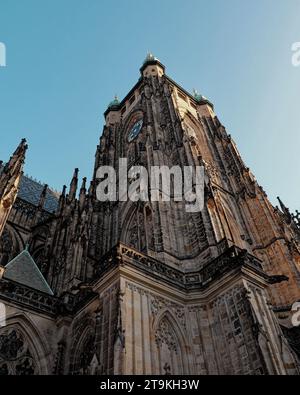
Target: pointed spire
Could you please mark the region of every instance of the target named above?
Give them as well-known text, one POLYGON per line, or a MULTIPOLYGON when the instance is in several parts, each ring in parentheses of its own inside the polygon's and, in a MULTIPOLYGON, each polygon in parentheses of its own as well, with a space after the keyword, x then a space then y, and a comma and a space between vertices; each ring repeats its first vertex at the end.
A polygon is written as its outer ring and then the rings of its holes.
POLYGON ((143 75, 143 73, 147 66, 158 66, 159 69, 160 67, 160 75, 163 75, 165 72, 165 66, 161 63, 159 59, 152 54, 154 53, 149 52, 148 53, 144 61, 143 62, 142 66, 140 69, 141 74, 143 75))
POLYGON ((88 191, 89 196, 92 196, 94 188, 94 182, 92 181, 91 180, 90 185, 88 191))
POLYGON ((144 64, 148 62, 156 61, 160 61, 149 51, 148 51, 147 55, 143 63, 144 64))
POLYGON ((289 208, 287 208, 280 198, 281 197, 277 197, 277 199, 279 202, 281 210, 283 213, 285 217, 287 222, 290 223, 292 219, 292 218, 289 208))
POLYGON ((14 153, 13 156, 17 156, 24 153, 24 151, 26 151, 27 147, 28 149, 27 143, 25 138, 23 138, 14 153))
POLYGON ((77 189, 78 181, 78 177, 79 169, 77 168, 75 168, 72 180, 70 184, 69 197, 70 201, 71 200, 75 199, 77 189))
POLYGON ((59 198, 59 202, 57 210, 57 213, 60 213, 63 208, 65 202, 66 192, 67 188, 66 185, 63 185, 62 193, 61 194, 59 198))
POLYGON ((65 185, 63 185, 63 187, 62 191, 61 196, 65 197, 66 195, 67 186, 65 185))
POLYGON ((39 209, 43 209, 45 203, 48 187, 48 186, 46 183, 43 188, 42 192, 40 196, 39 203, 38 205, 39 209))
POLYGON ((0 174, 0 201, 1 205, 0 218, 0 236, 1 236, 10 212, 18 193, 20 182, 23 172, 23 166, 25 159, 25 154, 27 149, 26 140, 24 138, 18 146, 14 153, 10 159, 4 167, 0 174))
POLYGON ((87 179, 85 176, 82 180, 82 183, 80 191, 83 192, 84 191, 85 193, 86 189, 86 183, 87 179))
POLYGON ((8 173, 8 172, 12 174, 15 171, 19 171, 22 166, 24 162, 25 158, 25 154, 28 147, 26 143, 26 139, 22 139, 20 143, 13 154, 10 158, 10 159, 6 164, 4 168, 4 173, 8 173))
POLYGON ((2 172, 0 174, 0 198, 9 192, 7 189, 14 185, 18 188, 20 180, 22 173, 23 166, 25 159, 25 155, 27 148, 26 140, 22 139, 21 143, 18 146, 14 153, 9 160, 5 165, 2 172))
POLYGON ((83 207, 86 196, 86 183, 87 179, 85 176, 82 180, 82 184, 80 190, 80 198, 79 196, 80 208, 82 208, 83 207))

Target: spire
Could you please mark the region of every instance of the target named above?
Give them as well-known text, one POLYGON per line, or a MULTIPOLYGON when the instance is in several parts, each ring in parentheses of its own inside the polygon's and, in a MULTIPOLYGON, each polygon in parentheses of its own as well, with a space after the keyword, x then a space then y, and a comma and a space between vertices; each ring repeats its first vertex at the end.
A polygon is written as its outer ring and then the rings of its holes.
POLYGON ((77 189, 78 181, 78 177, 79 169, 77 168, 75 168, 72 180, 70 184, 69 197, 70 200, 73 200, 75 198, 77 189))
POLYGON ((193 96, 195 101, 199 104, 207 104, 212 107, 213 110, 213 105, 206 97, 201 94, 195 89, 193 89, 193 96))
POLYGON ((149 62, 158 61, 160 60, 158 59, 150 52, 148 52, 146 57, 143 63, 144 64, 149 62))
POLYGON ((39 209, 43 209, 46 198, 48 187, 48 186, 46 183, 43 188, 43 190, 40 196, 39 203, 38 205, 39 209))
POLYGON ((17 196, 18 191, 21 178, 22 174, 23 166, 25 160, 25 156, 27 148, 26 140, 22 139, 20 143, 14 153, 4 167, 0 174, 0 235, 1 235, 7 220, 9 214, 17 196))
POLYGON ((80 193, 84 192, 85 194, 86 190, 86 183, 87 179, 85 176, 82 180, 82 184, 81 186, 80 193))
POLYGON ((91 181, 89 186, 88 193, 89 198, 92 199, 94 198, 95 189, 94 188, 94 183, 95 182, 91 181))
POLYGON ((59 201, 57 211, 57 213, 60 213, 63 208, 65 202, 66 192, 67 188, 66 185, 64 185, 62 191, 61 196, 60 194, 59 201))
POLYGON ((19 156, 25 153, 26 149, 28 148, 27 143, 25 138, 23 138, 18 146, 15 151, 13 155, 13 157, 19 156))
POLYGON ((283 213, 287 222, 290 223, 291 223, 292 218, 289 208, 287 208, 280 198, 281 197, 277 197, 278 200, 280 205, 281 210, 283 213))
POLYGON ((82 209, 85 200, 86 194, 86 183, 87 179, 85 176, 82 180, 82 184, 80 190, 80 194, 79 198, 80 206, 82 209))
POLYGON ((67 187, 68 186, 64 185, 62 191, 61 196, 64 197, 66 196, 66 193, 67 187))
POLYGON ((120 103, 119 99, 117 95, 115 95, 114 98, 114 100, 109 103, 108 108, 110 109, 114 107, 118 107, 120 103))
POLYGON ((25 154, 28 147, 26 143, 26 139, 23 138, 8 162, 6 164, 4 168, 4 173, 12 172, 17 171, 21 168, 24 162, 25 158, 25 154))
POLYGON ((141 74, 143 75, 144 70, 148 67, 146 66, 157 66, 160 70, 160 75, 164 74, 165 72, 165 66, 161 63, 159 59, 154 56, 151 52, 148 52, 148 53, 140 69, 141 74))
POLYGON ((193 89, 193 96, 196 101, 201 101, 203 97, 196 89, 193 89))

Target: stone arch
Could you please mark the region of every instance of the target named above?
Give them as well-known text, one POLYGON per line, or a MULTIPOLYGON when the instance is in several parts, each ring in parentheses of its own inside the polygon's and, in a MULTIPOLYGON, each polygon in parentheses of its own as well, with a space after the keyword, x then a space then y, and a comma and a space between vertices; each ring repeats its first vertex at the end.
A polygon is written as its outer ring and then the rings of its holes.
POLYGON ((139 248, 139 225, 137 216, 138 210, 137 205, 132 205, 132 206, 128 212, 124 222, 125 228, 124 226, 123 238, 124 242, 129 246, 138 250, 139 248))
POLYGON ((45 240, 46 242, 49 232, 49 227, 46 225, 42 225, 44 226, 39 226, 34 229, 32 233, 30 244, 30 251, 33 258, 36 259, 45 245, 45 240))
POLYGON ((35 249, 34 250, 31 255, 40 270, 45 277, 46 275, 48 270, 49 264, 48 258, 49 252, 49 246, 45 247, 43 244, 42 246, 40 246, 35 249))
POLYGON ((50 350, 43 336, 36 326, 28 316, 24 314, 17 314, 6 318, 6 326, 0 328, 0 374, 9 375, 45 375, 50 374, 49 368, 50 364, 48 359, 51 354, 50 350))
POLYGON ((73 329, 73 335, 70 358, 70 374, 77 375, 84 375, 89 374, 89 369, 93 358, 95 354, 95 323, 90 316, 82 321, 78 328, 76 325, 73 329))
POLYGON ((156 352, 155 363, 155 373, 163 375, 165 374, 174 375, 191 374, 188 359, 188 349, 189 349, 185 334, 180 324, 170 311, 166 308, 159 313, 155 320, 153 327, 154 340, 155 344, 154 348, 156 352))
POLYGON ((184 124, 191 128, 195 129, 194 132, 199 129, 199 123, 193 115, 188 111, 186 111, 186 112, 183 119, 184 124))
POLYGON ((238 215, 235 209, 234 205, 231 204, 231 198, 227 199, 222 195, 220 195, 220 201, 222 208, 224 219, 224 227, 227 238, 231 241, 236 245, 243 248, 243 242, 241 236, 244 231, 241 227, 240 222, 238 219, 238 215))
POLYGON ((183 125, 186 125, 185 130, 186 136, 191 142, 191 150, 195 155, 203 157, 204 160, 208 162, 213 161, 213 159, 209 145, 206 135, 203 130, 199 123, 193 115, 187 110, 183 118, 183 125))
POLYGON ((21 252, 21 251, 24 247, 24 243, 17 231, 11 226, 7 224, 1 236, 0 241, 0 263, 3 267, 4 266, 11 260, 21 252))
MULTIPOLYGON (((139 251, 146 252, 149 244, 151 242, 147 243, 147 232, 145 221, 145 208, 143 204, 135 204, 130 201, 131 205, 127 209, 123 218, 123 229, 121 239, 124 243, 130 247, 134 248, 139 251)), ((148 233, 152 233, 149 229, 148 233)))

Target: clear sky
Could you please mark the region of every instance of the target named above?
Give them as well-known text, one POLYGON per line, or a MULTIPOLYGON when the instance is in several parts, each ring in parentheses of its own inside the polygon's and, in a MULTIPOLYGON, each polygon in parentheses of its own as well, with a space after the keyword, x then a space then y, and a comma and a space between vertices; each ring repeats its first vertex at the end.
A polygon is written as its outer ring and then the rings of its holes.
POLYGON ((103 113, 116 92, 122 99, 139 77, 139 69, 148 51, 152 51, 167 67, 167 74, 189 91, 196 88, 213 102, 218 116, 235 140, 244 159, 266 191, 273 203, 278 195, 294 210, 300 207, 299 151, 300 143, 300 69, 292 66, 291 44, 300 41, 300 0, 114 0, 0 0, 0 42, 5 43, 7 50, 7 68, 0 68, 0 158, 6 161, 21 138, 26 137, 29 144, 25 172, 58 190, 69 182, 75 167, 79 167, 81 176, 91 177, 96 147, 103 127, 103 113))

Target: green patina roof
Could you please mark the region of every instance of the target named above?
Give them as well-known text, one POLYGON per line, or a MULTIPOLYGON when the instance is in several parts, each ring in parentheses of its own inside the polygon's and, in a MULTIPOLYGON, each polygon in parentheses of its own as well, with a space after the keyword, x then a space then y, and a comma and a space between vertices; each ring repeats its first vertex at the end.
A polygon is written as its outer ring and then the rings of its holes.
POLYGON ((158 61, 159 61, 152 53, 148 53, 147 56, 144 61, 143 64, 146 64, 147 62, 158 61))
POLYGON ((120 102, 117 96, 115 96, 114 100, 109 103, 108 108, 115 107, 115 106, 119 106, 120 102))
POLYGON ((26 286, 32 288, 50 295, 54 295, 52 291, 46 280, 28 251, 25 249, 16 257, 6 265, 3 277, 7 279, 26 286))
POLYGON ((199 103, 204 103, 202 104, 206 103, 212 105, 212 103, 204 96, 199 93, 198 92, 198 91, 194 89, 193 94, 193 96, 196 102, 199 103))
POLYGON ((193 94, 194 99, 198 102, 200 102, 204 99, 206 99, 199 93, 198 92, 198 91, 194 89, 193 94))

